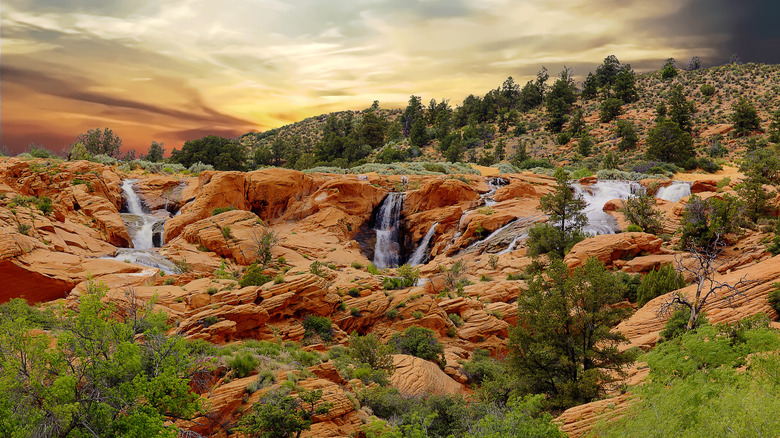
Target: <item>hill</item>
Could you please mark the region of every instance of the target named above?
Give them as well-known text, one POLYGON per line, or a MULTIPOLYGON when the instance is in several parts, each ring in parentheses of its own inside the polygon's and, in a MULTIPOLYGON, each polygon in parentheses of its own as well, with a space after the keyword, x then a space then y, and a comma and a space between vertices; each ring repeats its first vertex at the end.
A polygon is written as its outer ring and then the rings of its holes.
MULTIPOLYGON (((350 167, 368 162, 419 161, 461 161, 488 165, 509 161, 519 166, 526 160, 547 160, 554 164, 587 169, 592 172, 604 167, 606 154, 611 151, 617 155, 618 162, 605 164, 625 170, 647 167, 647 138, 656 121, 659 104, 668 105, 674 89, 679 86, 686 101, 692 104, 690 131, 697 157, 710 157, 720 163, 739 159, 746 146, 769 141, 773 116, 779 106, 780 66, 755 64, 731 64, 690 71, 674 69, 675 76, 664 79, 662 70, 634 75, 636 97, 620 104, 615 117, 607 121, 601 117, 601 109, 614 92, 603 85, 590 97, 582 84, 571 84, 575 99, 563 116, 560 132, 550 126, 551 116, 549 105, 550 78, 542 84, 544 97, 537 100, 536 105, 528 104, 523 94, 531 83, 521 88, 509 80, 482 97, 470 96, 454 108, 446 101, 425 106, 418 96, 412 96, 411 105, 403 110, 376 110, 384 138, 369 148, 360 148, 365 144, 363 116, 373 110, 349 111, 322 115, 259 134, 249 133, 240 140, 254 151, 271 151, 275 141, 278 152, 271 164, 300 169, 322 166, 350 167), (743 98, 756 109, 761 129, 739 137, 732 136, 734 106, 743 98), (638 140, 635 147, 620 149, 619 144, 624 135, 617 132, 619 120, 632 123, 638 140), (424 131, 416 136, 410 131, 415 119, 423 119, 424 131), (590 151, 579 150, 580 139, 585 135, 592 140, 590 151)), ((610 66, 608 57, 600 70, 610 66)), ((689 162, 686 167, 697 167, 698 163, 689 162)), ((703 167, 713 168, 706 159, 703 167)))

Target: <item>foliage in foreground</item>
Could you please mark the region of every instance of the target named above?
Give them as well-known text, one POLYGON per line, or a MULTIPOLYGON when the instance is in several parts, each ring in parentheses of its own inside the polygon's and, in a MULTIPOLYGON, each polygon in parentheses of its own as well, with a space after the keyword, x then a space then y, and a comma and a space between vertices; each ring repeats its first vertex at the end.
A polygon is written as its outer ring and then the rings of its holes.
POLYGON ((199 397, 190 391, 190 377, 198 372, 189 343, 182 338, 165 336, 165 317, 151 312, 152 306, 125 308, 126 321, 115 319, 116 306, 100 301, 107 289, 103 286, 90 284, 75 310, 64 310, 58 319, 49 313, 38 314, 30 309, 23 300, 15 300, 2 306, 7 310, 0 313, 0 436, 11 437, 43 436, 74 437, 96 436, 173 437, 178 436, 178 429, 168 420, 192 417, 199 408, 199 397), (52 328, 51 332, 41 332, 40 327, 52 328))
POLYGON ((769 328, 766 319, 752 318, 735 324, 718 326, 706 325, 660 345, 645 357, 651 369, 650 382, 635 389, 639 401, 621 420, 598 426, 593 436, 610 437, 641 436, 645 437, 764 436, 778 436, 780 432, 780 418, 776 414, 780 406, 780 400, 776 396, 780 388, 780 357, 776 352, 780 347, 780 338, 775 330, 769 328), (737 369, 746 366, 744 371, 737 369))
POLYGON ((633 362, 635 354, 632 350, 620 351, 618 345, 626 341, 622 333, 610 331, 627 313, 624 308, 609 306, 623 299, 625 286, 620 277, 610 272, 596 258, 589 258, 584 265, 571 271, 561 260, 554 260, 546 272, 528 283, 528 289, 518 300, 518 323, 510 333, 509 345, 511 365, 519 381, 522 393, 529 394, 543 393, 547 395, 546 405, 551 409, 562 409, 599 398, 622 371, 623 367, 633 362))

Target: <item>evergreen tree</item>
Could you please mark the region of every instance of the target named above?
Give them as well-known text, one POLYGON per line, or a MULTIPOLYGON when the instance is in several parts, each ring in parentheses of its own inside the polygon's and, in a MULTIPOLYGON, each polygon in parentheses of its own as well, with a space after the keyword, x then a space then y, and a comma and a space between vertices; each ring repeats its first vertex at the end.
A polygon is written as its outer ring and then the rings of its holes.
POLYGON ((674 122, 686 133, 692 133, 693 125, 693 115, 695 110, 693 102, 689 102, 682 86, 678 84, 672 90, 668 101, 669 105, 668 114, 669 119, 674 122))
POLYGON ((527 243, 529 255, 534 257, 544 253, 561 259, 578 242, 585 238, 581 230, 587 222, 587 218, 583 212, 586 205, 582 197, 576 196, 574 190, 568 183, 568 173, 561 168, 557 168, 555 174, 557 183, 554 191, 541 197, 539 209, 550 216, 546 223, 537 225, 530 229, 527 243))
POLYGON ((142 155, 142 159, 152 162, 158 162, 162 161, 164 157, 165 149, 163 144, 153 140, 148 150, 147 155, 143 156, 142 155))
POLYGON ((695 157, 695 151, 693 145, 693 141, 690 133, 683 131, 678 124, 669 119, 661 118, 653 128, 649 132, 646 140, 647 144, 647 149, 646 154, 648 158, 677 164, 681 164, 687 160, 695 157))
POLYGON ((622 109, 623 101, 619 99, 615 98, 606 98, 602 103, 600 107, 600 121, 603 123, 608 123, 622 113, 622 109))
POLYGON ((734 135, 738 137, 749 135, 753 131, 760 131, 760 119, 756 109, 746 98, 741 97, 737 103, 733 106, 733 112, 731 116, 731 120, 734 128, 734 135))
POLYGON ((571 77, 569 69, 564 68, 559 77, 553 85, 546 97, 546 107, 549 119, 548 118, 547 128, 550 132, 557 133, 561 131, 567 116, 571 110, 576 98, 573 80, 571 77))
POLYGON ((584 265, 571 271, 561 259, 553 260, 547 270, 528 283, 528 288, 518 299, 517 324, 510 332, 509 344, 511 368, 519 380, 523 392, 530 394, 544 393, 547 397, 547 408, 562 409, 599 398, 622 373, 623 368, 633 362, 635 354, 632 350, 620 351, 618 345, 627 341, 622 333, 610 330, 628 313, 626 308, 611 305, 622 300, 626 286, 597 259, 589 258, 584 265))
POLYGON ((618 146, 619 150, 624 151, 632 150, 636 145, 638 141, 638 137, 633 122, 626 120, 618 120, 616 126, 616 135, 621 138, 618 146))

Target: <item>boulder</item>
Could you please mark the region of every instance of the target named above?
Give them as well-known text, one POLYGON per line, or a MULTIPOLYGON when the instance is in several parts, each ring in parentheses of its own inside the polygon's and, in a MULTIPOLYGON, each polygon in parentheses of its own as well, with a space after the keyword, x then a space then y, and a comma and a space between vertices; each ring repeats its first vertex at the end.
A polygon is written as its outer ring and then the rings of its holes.
POLYGON ((575 245, 569 253, 565 256, 564 261, 570 269, 583 265, 588 258, 595 257, 608 266, 617 260, 635 257, 639 255, 655 254, 660 252, 663 240, 652 234, 635 232, 607 235, 598 235, 584 240, 575 245))
POLYGON ((244 172, 225 172, 205 171, 199 176, 197 195, 193 201, 183 207, 180 214, 172 218, 166 222, 164 233, 164 241, 167 242, 178 236, 185 226, 211 216, 215 208, 231 207, 241 210, 249 210, 250 206, 246 199, 245 194, 246 185, 244 172))
POLYGON ((462 386, 448 375, 432 362, 412 356, 399 354, 392 357, 396 369, 390 379, 393 387, 397 388, 404 397, 414 397, 436 395, 464 394, 465 392, 462 386))
POLYGON ((533 185, 527 182, 519 180, 514 180, 509 185, 498 188, 494 196, 495 202, 500 202, 511 199, 518 198, 537 197, 538 193, 533 185))
POLYGON ((418 212, 446 207, 458 204, 469 204, 475 201, 479 198, 479 194, 475 189, 464 182, 457 179, 444 179, 438 178, 424 183, 419 190, 410 191, 407 195, 404 203, 403 214, 407 216, 418 212))

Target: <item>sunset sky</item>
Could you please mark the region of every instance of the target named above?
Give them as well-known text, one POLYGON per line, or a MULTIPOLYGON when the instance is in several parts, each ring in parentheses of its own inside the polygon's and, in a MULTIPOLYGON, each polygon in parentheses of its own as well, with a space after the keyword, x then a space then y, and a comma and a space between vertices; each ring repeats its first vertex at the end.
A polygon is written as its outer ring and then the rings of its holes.
POLYGON ((92 128, 111 127, 124 141, 124 148, 145 152, 152 140, 163 141, 168 151, 189 139, 211 134, 234 137, 253 130, 266 130, 311 116, 338 110, 367 108, 376 99, 383 108, 404 106, 410 94, 421 95, 424 100, 447 98, 455 105, 470 93, 482 95, 511 75, 522 85, 544 64, 553 76, 565 65, 574 67, 579 80, 611 53, 641 72, 658 68, 671 56, 683 67, 694 54, 708 65, 725 63, 733 52, 747 62, 780 63, 780 1, 736 0, 310 0, 3 0, 0 61, 2 142, 13 153, 25 150, 31 141, 60 153, 78 134, 92 128))

